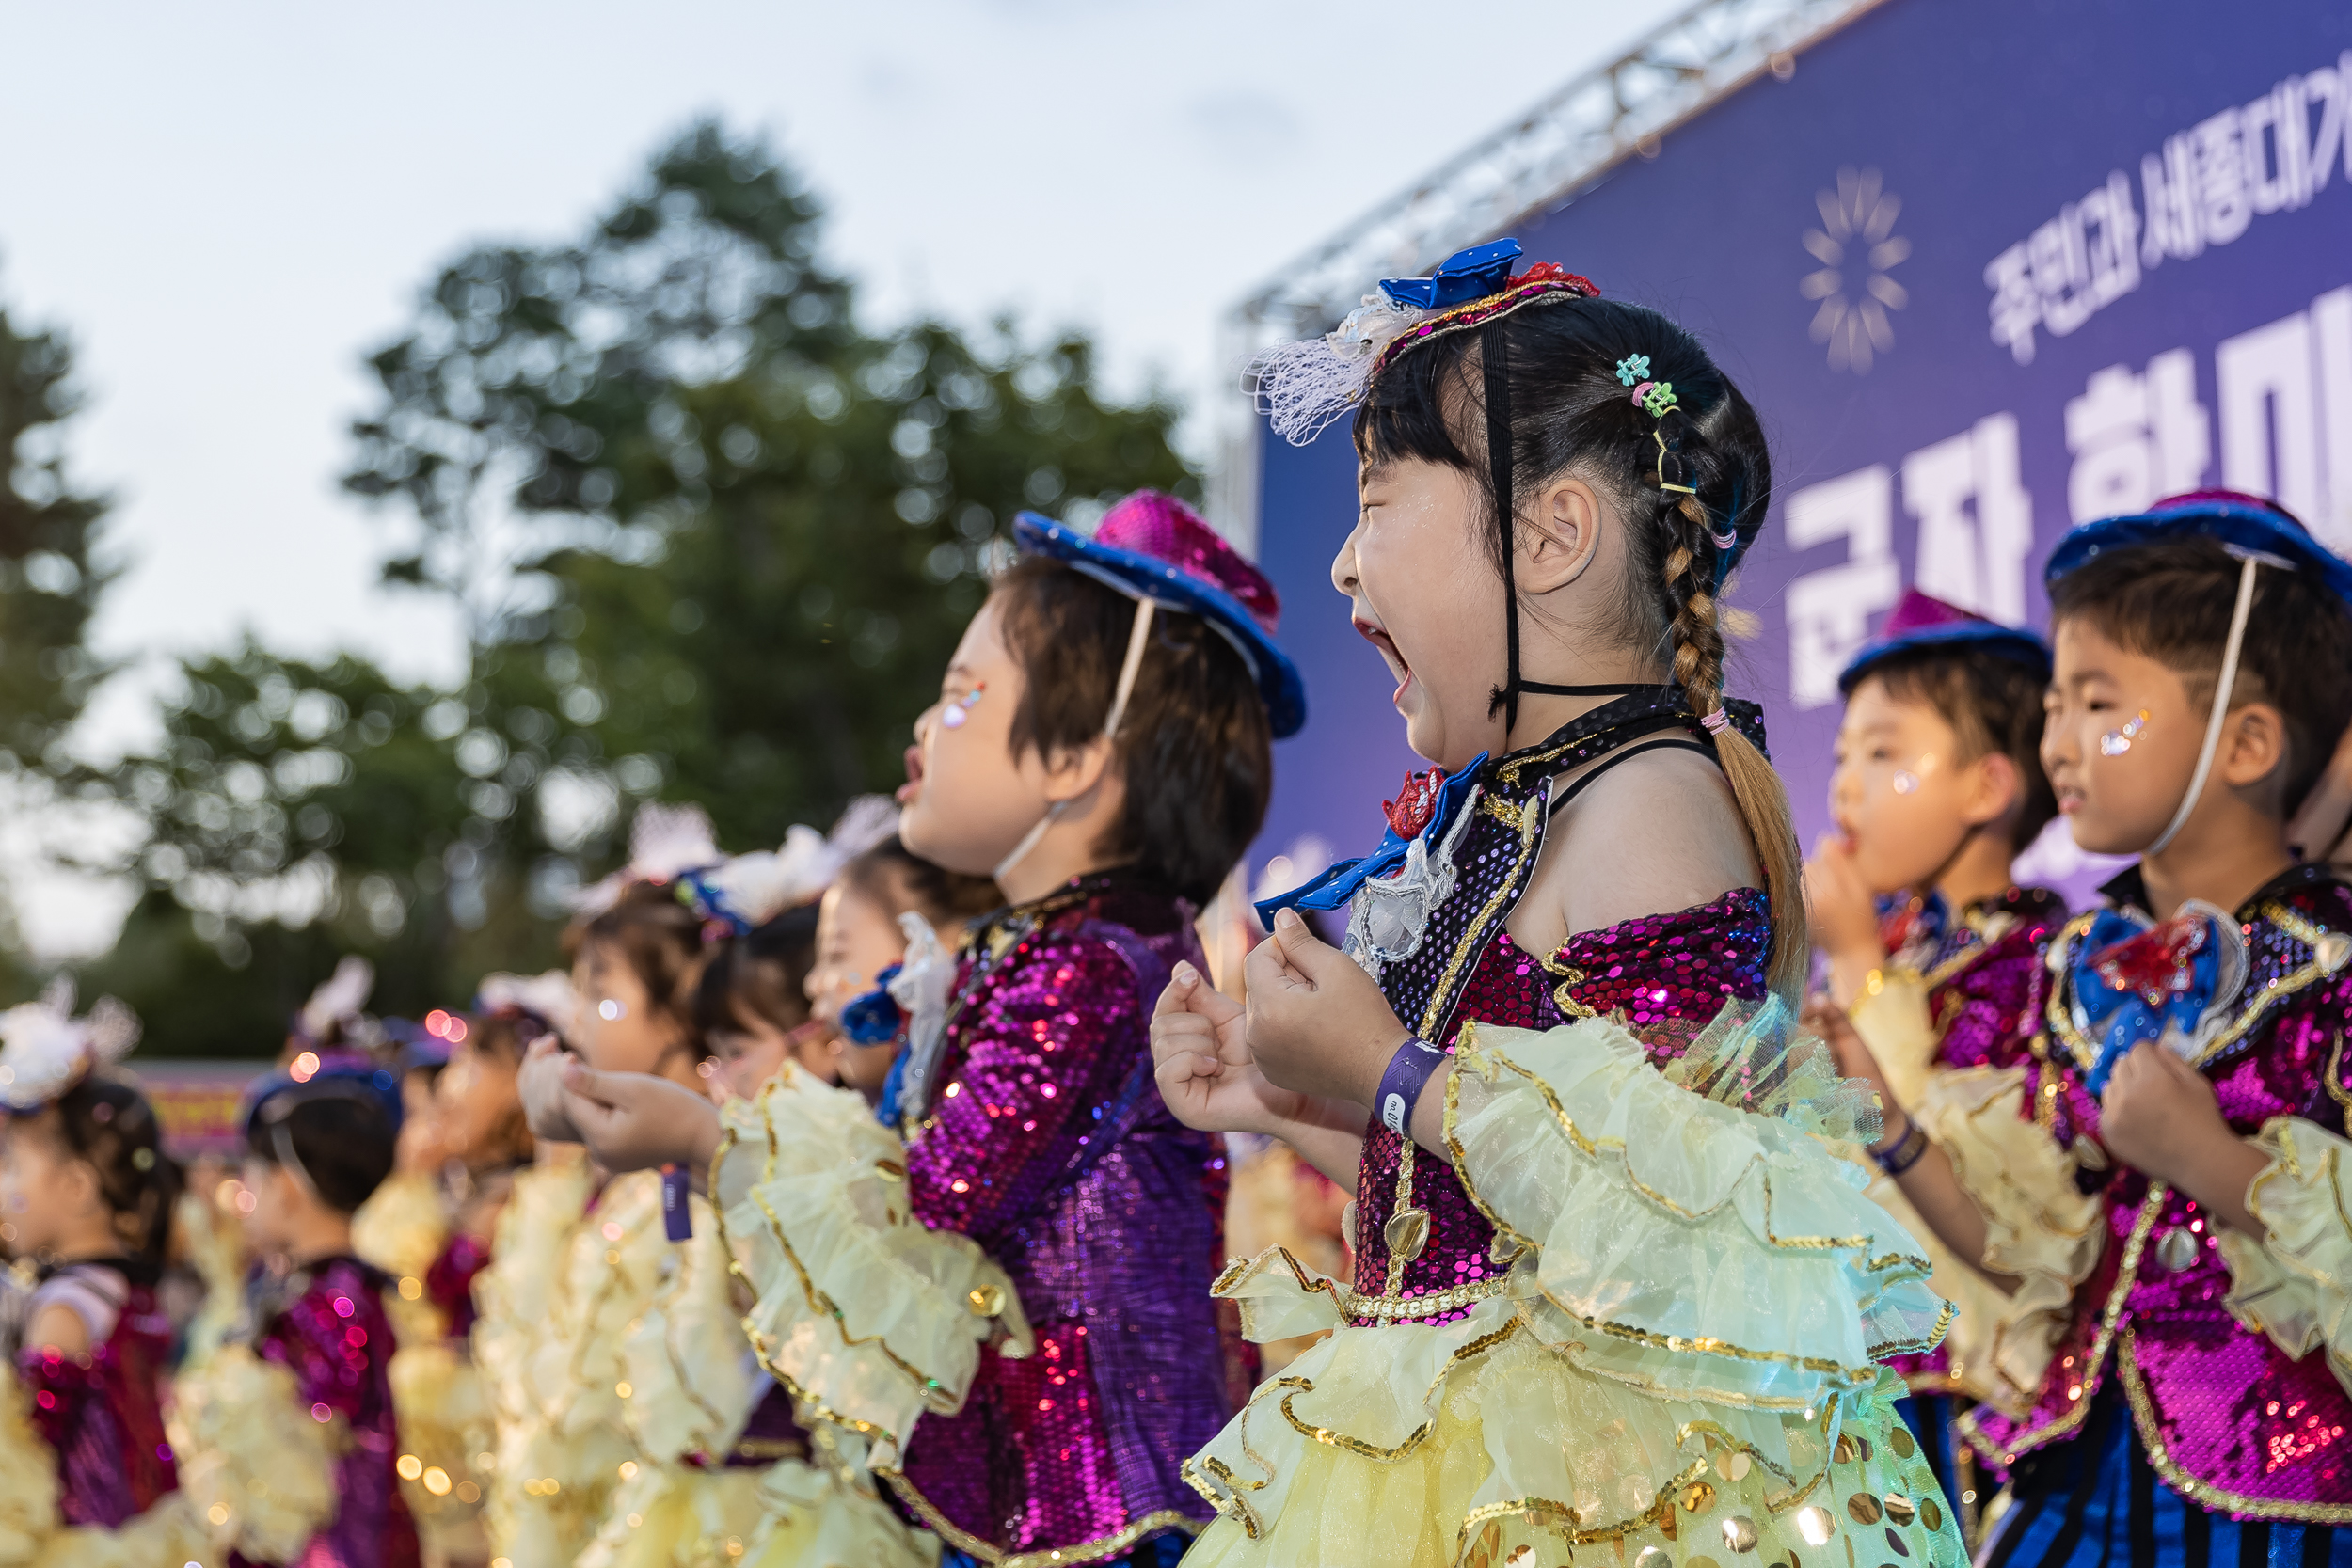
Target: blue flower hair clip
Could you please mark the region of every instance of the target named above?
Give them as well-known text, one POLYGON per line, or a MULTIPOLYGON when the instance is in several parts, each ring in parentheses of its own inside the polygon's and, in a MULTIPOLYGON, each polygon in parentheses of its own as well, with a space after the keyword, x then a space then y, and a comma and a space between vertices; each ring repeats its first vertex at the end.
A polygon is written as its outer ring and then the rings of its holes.
POLYGON ((1622 385, 1630 388, 1647 379, 1650 369, 1650 358, 1645 355, 1635 355, 1619 361, 1616 367, 1616 375, 1622 385))

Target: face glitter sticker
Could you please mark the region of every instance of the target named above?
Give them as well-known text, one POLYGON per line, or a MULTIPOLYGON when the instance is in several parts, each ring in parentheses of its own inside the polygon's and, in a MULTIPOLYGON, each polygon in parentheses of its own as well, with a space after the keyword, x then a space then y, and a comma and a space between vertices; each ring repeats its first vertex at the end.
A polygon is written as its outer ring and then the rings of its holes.
POLYGON ((1908 795, 1916 791, 1920 784, 1920 779, 1918 775, 1907 769, 1898 769, 1892 776, 1892 787, 1898 795, 1908 795))
POLYGON ((607 1022, 616 1022, 626 1014, 626 1007, 621 1002, 608 998, 598 1003, 596 1010, 599 1018, 607 1022))
POLYGON ((2117 729, 2106 732, 2100 737, 2099 747, 2101 754, 2107 757, 2121 756, 2130 751, 2134 741, 2146 730, 2151 719, 2150 711, 2143 708, 2132 719, 2117 729))
POLYGON ((961 698, 950 701, 941 714, 941 724, 947 729, 960 729, 966 721, 970 712, 984 693, 985 682, 977 683, 972 691, 961 698))

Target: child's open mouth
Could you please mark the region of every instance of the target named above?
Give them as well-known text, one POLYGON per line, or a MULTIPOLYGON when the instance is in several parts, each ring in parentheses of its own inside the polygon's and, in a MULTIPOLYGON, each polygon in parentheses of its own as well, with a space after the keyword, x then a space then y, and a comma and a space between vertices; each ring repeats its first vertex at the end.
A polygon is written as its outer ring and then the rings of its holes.
POLYGON ((909 803, 919 794, 923 774, 922 752, 919 745, 909 745, 905 750, 904 758, 907 779, 895 793, 895 799, 901 804, 909 803))
POLYGON ((1352 623, 1357 630, 1378 650, 1399 681, 1391 701, 1399 703, 1414 679, 1411 669, 1384 629, 1360 618, 1354 618, 1352 623))

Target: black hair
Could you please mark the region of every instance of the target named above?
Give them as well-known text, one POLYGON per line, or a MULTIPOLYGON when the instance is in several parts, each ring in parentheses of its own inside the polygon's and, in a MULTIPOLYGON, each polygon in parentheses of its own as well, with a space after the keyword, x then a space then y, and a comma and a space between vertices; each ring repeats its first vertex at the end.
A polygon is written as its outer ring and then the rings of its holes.
POLYGON ((1006 900, 992 879, 952 872, 911 852, 896 833, 851 859, 844 865, 838 879, 841 885, 855 892, 895 915, 912 911, 935 927, 970 921, 1000 908, 1006 900))
POLYGON ((394 1124, 379 1095, 367 1087, 342 1079, 324 1077, 280 1088, 258 1101, 246 1118, 246 1142, 247 1156, 273 1164, 293 1164, 324 1204, 347 1215, 358 1211, 393 1171, 396 1141, 394 1124))
MULTIPOLYGON (((1200 616, 1158 613, 1113 746, 1126 795, 1121 815, 1098 839, 1098 852, 1197 905, 1207 903, 1260 829, 1271 792, 1271 736, 1264 701, 1239 651, 1200 616)), ((1025 674, 1025 693, 1009 728, 1014 755, 1083 747, 1103 733, 1134 624, 1136 601, 1056 560, 1031 556, 1012 566, 994 585, 1006 645, 1025 674)))
MULTIPOLYGON (((2186 537, 2104 549, 2052 587, 2052 623, 2079 619, 2126 651, 2156 659, 2183 677, 2193 704, 2209 705, 2224 655, 2242 569, 2240 561, 2214 538, 2186 537)), ((2352 721, 2352 611, 2311 571, 2259 568, 2231 700, 2233 709, 2260 702, 2278 708, 2288 731, 2283 810, 2290 816, 2321 776, 2339 738, 2352 721)))
MULTIPOLYGON (((1753 406, 1692 336, 1654 309, 1563 293, 1542 296, 1473 330, 1441 334, 1396 355, 1368 387, 1352 430, 1357 451, 1366 462, 1415 458, 1467 473, 1485 494, 1492 525, 1481 531, 1489 562, 1506 587, 1512 579, 1507 519, 1497 503, 1497 472, 1520 476, 1514 498, 1571 469, 1610 496, 1629 522, 1627 572, 1617 630, 1626 645, 1653 650, 1702 719, 1722 707, 1725 648, 1718 602, 1720 564, 1758 531, 1771 505, 1772 473, 1767 440, 1753 406), (1498 396, 1507 401, 1509 441, 1504 462, 1492 461, 1486 439, 1486 415, 1498 396), (1671 387, 1676 405, 1661 419, 1631 400, 1639 381, 1671 387), (1619 368, 1630 360, 1645 368, 1630 386, 1619 368)), ((1772 987, 1789 995, 1802 989, 1808 955, 1798 846, 1784 787, 1766 757, 1732 725, 1714 736, 1716 752, 1763 866, 1773 912, 1772 987)), ((1516 702, 1516 590, 1497 606, 1512 630, 1512 667, 1495 691, 1498 705, 1516 702)))
POLYGON ((1922 646, 1893 653, 1867 667, 1861 679, 1877 679, 1895 702, 1928 704, 1953 728, 1967 762, 1996 752, 2007 756, 2019 771, 2020 790, 2013 843, 2019 849, 2030 843, 2057 815, 2056 798, 2040 758, 2047 675, 2022 661, 1977 645, 1922 646))
POLYGON ((651 1009, 686 1029, 691 1026, 691 1003, 686 990, 703 955, 703 920, 677 896, 674 887, 637 881, 628 886, 610 909, 574 924, 564 935, 566 958, 576 958, 582 948, 592 943, 604 947, 627 963, 644 985, 651 1009))
POLYGON ((818 908, 806 903, 787 910, 750 931, 731 936, 712 948, 693 991, 693 1024, 706 1045, 715 1034, 739 1030, 739 1012, 748 1012, 788 1033, 807 1021, 810 1011, 804 987, 815 958, 818 908))
POLYGON ((185 1181, 182 1167, 163 1149, 161 1126, 151 1103, 138 1088, 119 1079, 93 1072, 37 1113, 15 1118, 45 1131, 67 1154, 88 1164, 97 1176, 100 1198, 114 1217, 117 1233, 133 1260, 144 1266, 160 1270, 168 1251, 172 1212, 185 1181))

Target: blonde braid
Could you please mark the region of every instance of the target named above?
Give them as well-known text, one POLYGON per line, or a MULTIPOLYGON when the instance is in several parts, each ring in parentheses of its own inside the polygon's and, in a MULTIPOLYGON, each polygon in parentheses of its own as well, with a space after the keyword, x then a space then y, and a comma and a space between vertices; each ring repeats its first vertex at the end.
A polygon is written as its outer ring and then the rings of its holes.
MULTIPOLYGON (((1785 786, 1771 764, 1736 726, 1726 724, 1715 733, 1716 754, 1761 862, 1772 910, 1772 946, 1767 978, 1772 989, 1793 1006, 1800 998, 1810 962, 1810 944, 1803 895, 1802 859, 1785 786)), ((1663 568, 1665 594, 1675 610, 1671 623, 1674 677, 1688 696, 1693 713, 1703 719, 1722 708, 1724 650, 1710 566, 1686 539, 1677 537, 1668 552, 1663 568)), ((1708 518, 1694 496, 1684 496, 1676 511, 1703 537, 1708 531, 1708 518)))

